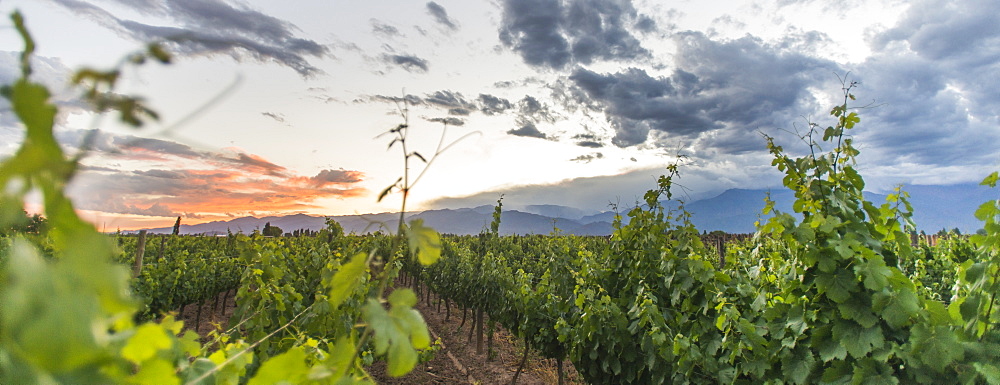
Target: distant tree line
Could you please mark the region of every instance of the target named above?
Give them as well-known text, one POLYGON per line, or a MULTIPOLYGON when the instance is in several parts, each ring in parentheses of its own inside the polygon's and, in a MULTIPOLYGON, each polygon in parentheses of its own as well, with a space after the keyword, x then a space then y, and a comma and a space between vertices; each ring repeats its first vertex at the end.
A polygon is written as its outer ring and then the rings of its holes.
POLYGON ((48 222, 46 218, 40 214, 29 215, 26 211, 22 210, 22 215, 18 216, 11 221, 10 218, 2 222, 10 222, 0 228, 0 236, 10 235, 18 233, 25 234, 43 234, 48 227, 48 222))

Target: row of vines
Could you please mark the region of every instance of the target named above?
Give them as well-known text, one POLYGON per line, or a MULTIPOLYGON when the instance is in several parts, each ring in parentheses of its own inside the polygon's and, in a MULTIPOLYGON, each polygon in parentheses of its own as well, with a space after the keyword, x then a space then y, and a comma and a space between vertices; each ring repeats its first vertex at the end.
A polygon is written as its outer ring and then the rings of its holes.
MULTIPOLYGON (((863 199, 864 181, 853 167, 857 152, 848 133, 860 120, 848 105, 853 84, 844 85, 844 102, 830 113, 838 122, 825 130, 813 125, 805 136, 807 155, 794 158, 768 138, 774 166, 784 174, 783 184, 795 193, 794 213, 777 212, 769 202, 756 236, 727 246, 722 264, 714 245, 706 245, 683 209, 665 209, 677 168, 673 167, 629 214, 627 226, 618 220, 612 237, 499 237, 500 204, 489 230, 478 237, 441 237, 418 220, 400 225, 397 236, 344 236, 333 223, 316 237, 161 238, 157 255, 135 278, 129 272, 132 239, 109 237, 79 218, 64 190, 84 154, 67 154, 52 134, 56 113, 46 88, 30 80, 34 43, 19 13, 11 19, 26 44, 21 59, 21 78, 2 91, 26 129, 26 138, 14 156, 0 163, 0 227, 28 222, 24 209, 30 193, 40 192, 48 229, 45 235, 4 237, 0 249, 0 383, 261 384, 292 383, 339 384, 372 382, 364 367, 385 358, 390 376, 406 375, 432 345, 413 290, 390 288, 401 271, 460 308, 473 310, 480 331, 484 313, 548 358, 569 358, 585 380, 593 384, 776 383, 931 383, 1000 384, 1000 297, 1000 204, 988 201, 974 214, 984 222, 984 234, 913 248, 908 235, 911 210, 901 190, 879 206, 863 199), (227 328, 202 337, 190 332, 165 312, 209 299, 235 289, 238 307, 227 328)), ((97 111, 117 111, 123 121, 135 124, 156 117, 139 99, 112 92, 120 71, 83 70, 74 79, 97 111)), ((432 162, 406 148, 406 123, 387 132, 403 150, 406 174, 380 195, 399 191, 405 197, 421 174, 410 180, 410 159, 432 162)), ((170 61, 158 45, 151 45, 125 62, 170 61)), ((995 188, 996 172, 982 182, 995 188)))
MULTIPOLYGON (((0 236, 0 384, 266 384, 289 383, 336 384, 373 383, 364 366, 377 358, 386 359, 388 374, 399 377, 411 370, 431 343, 423 318, 412 308, 417 298, 411 290, 389 290, 402 260, 412 258, 429 265, 439 257, 439 235, 417 221, 400 225, 397 236, 345 238, 337 226, 331 226, 322 236, 296 241, 235 236, 228 239, 172 237, 150 243, 156 255, 133 278, 129 271, 134 239, 104 235, 79 217, 64 189, 81 165, 89 138, 77 154, 68 153, 57 141, 53 131, 57 113, 46 87, 31 80, 34 43, 20 12, 10 18, 26 46, 20 57, 20 78, 0 90, 25 128, 25 138, 14 155, 0 162, 0 229, 21 228, 31 221, 24 208, 33 193, 40 196, 46 228, 38 233, 0 236), (203 337, 185 329, 168 311, 211 298, 234 288, 239 309, 228 328, 203 337)), ((121 94, 114 89, 122 68, 107 70, 82 69, 72 79, 83 91, 81 97, 97 112, 116 112, 123 122, 136 126, 157 116, 139 98, 121 94)), ((151 44, 123 60, 122 65, 140 65, 149 61, 167 63, 172 59, 158 44, 151 44)), ((400 188, 406 191, 413 185, 401 177, 400 188)), ((405 138, 405 126, 390 131, 405 138)))
MULTIPOLYGON (((1000 383, 1000 250, 999 201, 986 201, 974 215, 984 221, 984 232, 976 236, 947 238, 933 247, 924 243, 911 246, 911 210, 904 191, 898 190, 879 206, 863 199, 864 182, 853 166, 857 153, 847 132, 861 119, 848 107, 853 84, 844 84, 844 103, 830 112, 838 123, 823 130, 815 126, 803 139, 809 145, 808 155, 794 158, 768 138, 774 166, 785 173, 784 184, 795 193, 794 213, 775 212, 771 201, 762 213, 769 216, 752 239, 729 245, 722 265, 713 246, 705 244, 683 209, 669 210, 660 202, 671 199, 671 181, 678 171, 673 167, 629 214, 629 224, 618 223, 611 239, 571 237, 497 237, 497 217, 491 231, 476 237, 446 238, 442 260, 431 267, 409 263, 403 269, 446 300, 489 315, 547 358, 569 358, 586 381, 596 384, 774 383, 885 384, 908 383, 1000 383)), ((982 182, 995 188, 996 172, 982 182)))

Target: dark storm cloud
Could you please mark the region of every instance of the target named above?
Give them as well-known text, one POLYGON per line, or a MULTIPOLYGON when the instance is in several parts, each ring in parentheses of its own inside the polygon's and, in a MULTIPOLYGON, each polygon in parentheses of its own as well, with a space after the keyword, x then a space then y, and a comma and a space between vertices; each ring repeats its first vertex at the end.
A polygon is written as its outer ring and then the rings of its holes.
POLYGON ((855 93, 861 98, 875 99, 882 106, 862 112, 863 125, 866 114, 875 118, 873 122, 879 129, 871 132, 869 137, 887 161, 933 166, 976 165, 996 167, 996 143, 1000 143, 1000 71, 1000 32, 995 15, 1000 14, 1000 3, 983 1, 929 1, 914 2, 895 26, 873 36, 870 41, 875 54, 867 59, 857 72, 863 86, 855 93))
POLYGON ((144 15, 165 18, 178 26, 156 26, 118 18, 102 8, 88 2, 77 0, 52 0, 79 15, 88 17, 121 34, 140 41, 165 40, 180 43, 171 45, 170 50, 175 53, 190 55, 226 54, 238 59, 250 58, 261 61, 272 60, 293 69, 303 76, 310 76, 323 72, 306 61, 306 56, 323 57, 328 55, 328 48, 314 41, 297 37, 295 26, 288 22, 262 13, 244 6, 219 0, 202 0, 130 1, 117 1, 121 5, 127 6, 144 15))
POLYGON ((419 57, 411 55, 405 55, 383 54, 381 59, 385 62, 397 65, 409 72, 415 72, 426 73, 429 69, 429 65, 428 61, 419 57))
POLYGON ((438 23, 452 30, 457 30, 458 28, 457 24, 449 17, 445 8, 433 1, 426 4, 428 13, 431 14, 438 23))
POLYGON ((616 146, 625 147, 646 142, 650 132, 655 131, 693 139, 703 132, 724 128, 751 131, 780 124, 783 128, 790 118, 811 113, 807 87, 828 83, 838 68, 834 63, 779 49, 750 36, 730 41, 715 41, 700 33, 686 32, 673 37, 679 49, 674 57, 674 71, 669 77, 651 76, 643 69, 629 68, 620 72, 603 74, 578 67, 569 78, 576 89, 565 91, 559 100, 573 108, 597 108, 605 113, 606 118, 616 133, 612 141, 616 146))
POLYGON ((508 130, 506 134, 517 136, 537 138, 542 139, 546 139, 547 135, 543 133, 538 130, 534 123, 528 122, 523 122, 520 128, 508 130))
POLYGON ((645 32, 655 28, 655 22, 643 15, 639 15, 630 0, 504 0, 499 36, 502 43, 520 54, 525 62, 531 65, 560 69, 574 63, 588 64, 595 60, 630 60, 650 56, 648 52, 630 30, 635 29, 645 32))

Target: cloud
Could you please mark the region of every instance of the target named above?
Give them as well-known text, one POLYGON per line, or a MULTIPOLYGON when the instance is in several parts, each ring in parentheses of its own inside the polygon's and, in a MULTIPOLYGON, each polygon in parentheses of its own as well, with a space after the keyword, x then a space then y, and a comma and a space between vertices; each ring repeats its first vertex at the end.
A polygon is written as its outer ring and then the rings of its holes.
POLYGON ((996 26, 996 15, 1000 10, 1000 4, 973 0, 952 1, 924 0, 914 2, 895 26, 875 36, 871 42, 874 48, 883 49, 889 44, 895 42, 906 42, 909 49, 926 59, 934 60, 947 59, 960 59, 967 61, 980 62, 985 59, 994 59, 997 51, 997 40, 1000 36, 996 26))
POLYGON ((347 184, 356 183, 362 181, 363 173, 356 171, 351 171, 342 169, 336 170, 328 170, 322 170, 315 176, 309 179, 318 187, 333 184, 347 184))
POLYGON ((513 104, 509 100, 499 97, 487 94, 480 94, 477 100, 481 112, 485 115, 491 116, 494 115, 502 114, 513 108, 513 104))
POLYGON ((534 123, 529 122, 525 122, 520 128, 508 130, 507 134, 518 136, 545 139, 548 137, 543 133, 538 130, 534 123))
POLYGON ((578 162, 589 163, 593 161, 593 160, 605 158, 604 157, 603 153, 599 152, 595 152, 597 153, 581 155, 577 157, 569 160, 572 161, 578 162))
POLYGON ((576 145, 581 147, 592 148, 603 148, 604 144, 599 136, 589 132, 589 128, 584 127, 588 130, 589 133, 577 134, 572 137, 573 140, 577 140, 576 145))
POLYGON ((474 103, 466 99, 461 93, 447 90, 440 90, 425 96, 423 101, 431 105, 441 107, 447 109, 449 114, 454 115, 467 116, 473 111, 479 110, 479 107, 474 103))
POLYGON ((420 105, 424 104, 423 98, 416 95, 408 94, 404 96, 369 95, 358 98, 353 101, 355 103, 391 103, 395 104, 404 103, 411 105, 420 105))
POLYGON ((576 63, 588 64, 596 60, 621 61, 649 57, 649 52, 632 33, 631 28, 647 32, 656 25, 649 17, 637 13, 630 0, 503 0, 503 13, 499 34, 502 44, 520 54, 523 60, 530 65, 560 69, 576 63))
POLYGON ((448 117, 442 118, 438 117, 436 118, 427 118, 426 120, 430 122, 436 122, 454 126, 462 126, 465 124, 465 120, 459 118, 453 117, 448 117))
MULTIPOLYGON (((474 100, 467 99, 462 93, 449 90, 438 90, 423 96, 409 95, 402 97, 379 95, 370 95, 355 100, 356 103, 377 102, 382 103, 386 102, 399 103, 406 101, 411 105, 425 105, 442 109, 452 116, 468 116, 475 112, 490 116, 513 112, 515 116, 515 122, 518 128, 507 131, 509 135, 549 139, 547 135, 538 130, 537 125, 543 123, 553 123, 561 119, 560 115, 553 111, 550 106, 529 95, 527 95, 515 104, 504 98, 482 93, 474 100)), ((445 118, 426 118, 430 122, 446 122, 451 125, 464 126, 465 120, 452 117, 445 118)))
POLYGON ((127 203, 120 197, 109 197, 112 198, 88 205, 83 209, 112 213, 162 217, 174 217, 182 215, 171 210, 167 207, 157 202, 153 203, 147 208, 143 208, 127 203))
POLYGON ((394 64, 409 72, 413 72, 426 73, 429 69, 429 65, 428 61, 419 57, 410 55, 383 54, 381 58, 383 62, 394 64))
POLYGON ((838 67, 835 63, 780 49, 751 36, 726 41, 716 41, 699 32, 686 32, 673 36, 679 50, 674 56, 674 72, 669 76, 651 76, 644 69, 628 68, 619 72, 602 74, 579 67, 568 77, 574 89, 565 90, 558 99, 570 108, 595 109, 603 112, 615 133, 611 142, 621 148, 648 142, 651 132, 693 140, 703 133, 715 130, 755 131, 763 127, 784 126, 795 117, 809 115, 816 109, 808 90, 826 84, 838 67))
MULTIPOLYGON (((94 136, 95 145, 86 161, 96 158, 104 162, 128 164, 131 169, 125 169, 120 166, 84 166, 71 186, 70 193, 79 208, 110 213, 168 217, 245 212, 252 210, 275 212, 313 208, 312 202, 318 199, 356 197, 368 192, 357 184, 363 181, 364 174, 359 171, 336 169, 321 170, 315 176, 303 176, 260 156, 233 149, 214 151, 198 150, 186 145, 165 140, 99 133, 94 136)), ((80 132, 64 137, 81 138, 89 134, 80 132)))
POLYGON ((384 36, 389 37, 399 37, 403 36, 397 28, 391 25, 385 24, 375 19, 371 19, 370 22, 372 26, 372 30, 375 34, 384 36))
POLYGON ((431 1, 426 4, 427 9, 428 13, 434 17, 435 21, 444 26, 452 30, 457 30, 459 25, 455 22, 449 17, 445 8, 435 2, 431 1))
POLYGON ((542 123, 555 123, 560 118, 549 107, 530 95, 527 95, 519 101, 517 107, 518 108, 515 123, 519 128, 506 131, 511 135, 544 139, 553 139, 537 129, 537 124, 542 123))
POLYGON ((281 123, 285 123, 285 119, 283 115, 279 113, 266 112, 262 112, 261 114, 274 120, 281 123))
MULTIPOLYGON (((481 94, 474 100, 467 99, 462 93, 449 90, 439 90, 420 96, 410 94, 403 97, 379 95, 370 95, 355 100, 356 103, 373 102, 382 103, 386 102, 399 103, 405 101, 411 105, 427 105, 445 110, 449 115, 462 116, 468 116, 475 112, 479 112, 489 116, 503 114, 513 109, 514 105, 508 99, 486 94, 481 94)), ((536 109, 542 108, 536 99, 534 103, 539 105, 536 109)), ((551 113, 546 110, 542 112, 551 113)))
POLYGON ((158 18, 175 26, 158 26, 119 18, 104 9, 89 2, 78 0, 51 0, 77 14, 88 18, 124 36, 141 41, 164 40, 174 42, 169 48, 172 53, 186 55, 209 55, 226 54, 238 60, 251 59, 262 61, 271 60, 291 68, 306 78, 323 72, 308 62, 305 56, 324 57, 329 54, 328 48, 312 40, 296 37, 297 27, 289 22, 267 15, 241 4, 231 4, 222 0, 115 1, 117 5, 130 7, 145 16, 158 18))
MULTIPOLYGON (((31 80, 45 85, 51 94, 49 100, 62 110, 89 108, 78 97, 76 91, 69 85, 73 72, 58 58, 32 55, 30 63, 32 69, 31 80)), ((5 85, 13 84, 21 75, 20 52, 0 51, 0 84, 5 85)), ((4 139, 8 135, 19 138, 22 136, 20 121, 12 111, 8 98, 0 98, 0 139, 4 139)), ((65 114, 60 114, 56 119, 63 119, 65 114)), ((15 141, 2 141, 6 144, 12 143, 15 141)), ((4 150, 3 145, 0 145, 0 151, 4 150)))
POLYGON ((996 143, 1000 143, 1000 93, 996 93, 1000 85, 1000 31, 996 27, 996 14, 1000 13, 1000 5, 994 2, 925 0, 913 2, 894 26, 870 36, 869 42, 874 53, 853 73, 862 86, 855 93, 861 100, 873 100, 880 106, 861 111, 863 143, 869 144, 862 155, 883 169, 874 171, 899 179, 899 169, 923 169, 918 174, 934 170, 947 173, 953 178, 963 175, 959 182, 980 180, 983 170, 996 168, 996 143), (878 127, 868 131, 863 127, 878 127))

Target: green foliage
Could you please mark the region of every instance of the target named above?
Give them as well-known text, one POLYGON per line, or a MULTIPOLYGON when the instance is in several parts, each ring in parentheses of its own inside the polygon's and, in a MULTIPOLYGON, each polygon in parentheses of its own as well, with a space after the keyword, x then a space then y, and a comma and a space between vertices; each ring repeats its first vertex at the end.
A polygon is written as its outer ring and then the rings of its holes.
POLYGON ((271 226, 268 221, 261 232, 261 235, 266 236, 275 237, 279 237, 284 234, 283 230, 279 227, 275 226, 271 226))
POLYGON ((436 262, 440 258, 441 250, 441 246, 440 235, 431 228, 424 226, 422 219, 416 219, 411 221, 405 232, 408 242, 410 252, 417 257, 421 264, 426 265, 430 265, 436 262))
POLYGON ((364 307, 365 318, 374 332, 375 349, 377 354, 388 354, 388 373, 392 376, 401 376, 411 371, 417 361, 417 349, 423 349, 430 346, 430 337, 423 319, 412 307, 418 302, 416 296, 410 289, 397 289, 387 298, 391 309, 387 312, 381 304, 373 299, 369 299, 368 304, 364 307))
MULTIPOLYGON (((381 310, 384 289, 395 276, 398 242, 389 246, 381 239, 363 239, 352 245, 342 239, 344 234, 331 226, 327 233, 338 240, 325 242, 315 238, 261 239, 230 235, 222 245, 219 238, 173 237, 165 256, 148 264, 133 281, 122 262, 131 262, 131 252, 118 250, 113 242, 78 217, 63 189, 76 171, 82 153, 72 158, 63 152, 52 133, 57 111, 44 87, 30 80, 30 58, 35 46, 19 13, 11 17, 26 46, 21 58, 21 78, 1 90, 25 128, 26 137, 16 154, 0 163, 0 230, 32 223, 24 211, 24 199, 32 190, 41 192, 48 233, 30 238, 18 233, 0 244, 0 337, 0 383, 52 383, 97 384, 113 383, 168 384, 370 383, 361 364, 371 362, 366 339, 373 336, 376 353, 388 352, 390 372, 398 376, 412 369, 417 350, 430 347, 426 326, 413 308, 414 294, 400 291, 388 296, 389 311, 381 310), (187 304, 203 301, 237 285, 233 278, 239 276, 238 309, 234 327, 223 333, 215 332, 211 343, 202 347, 195 333, 181 333, 183 325, 168 314, 158 321, 136 324, 134 320, 187 304), (368 272, 380 264, 365 255, 385 254, 376 281, 368 272), (342 257, 346 248, 370 251, 345 262, 342 257), (147 299, 145 311, 129 289, 147 299), (358 328, 365 312, 368 319, 360 338, 358 328)), ((80 70, 72 80, 84 88, 83 96, 98 112, 117 111, 124 122, 139 127, 144 119, 157 117, 139 98, 120 95, 113 90, 121 72, 118 68, 108 71, 80 70)), ((430 264, 441 251, 437 233, 415 222, 411 236, 420 260, 430 264)), ((150 58, 166 64, 170 56, 153 43, 143 51, 129 56, 121 65, 141 64, 150 58)), ((118 234, 118 246, 131 247, 133 241, 118 234)), ((281 235, 281 229, 266 225, 265 235, 281 235)), ((35 224, 45 223, 38 215, 35 224)))
MULTIPOLYGON (((844 102, 830 111, 837 124, 822 129, 814 124, 802 137, 809 149, 807 156, 791 157, 771 137, 766 139, 785 186, 795 193, 794 213, 778 212, 769 200, 764 213, 775 212, 751 240, 727 246, 725 267, 714 266, 716 251, 705 246, 684 209, 665 209, 678 168, 672 165, 629 214, 632 220, 607 239, 559 236, 500 237, 500 199, 489 232, 476 237, 442 237, 419 220, 403 223, 395 236, 348 236, 330 220, 324 237, 265 238, 232 235, 222 238, 161 237, 166 252, 132 280, 123 264, 130 262, 135 238, 119 235, 117 244, 80 219, 63 191, 80 163, 60 148, 52 132, 57 111, 44 87, 31 81, 30 57, 36 46, 18 13, 11 17, 26 46, 21 58, 21 78, 1 90, 25 128, 26 138, 13 156, 0 164, 0 230, 35 224, 35 228, 4 235, 0 255, 0 383, 101 383, 178 384, 371 383, 363 366, 376 357, 386 357, 389 375, 402 376, 434 349, 411 289, 387 291, 401 268, 459 306, 481 309, 549 358, 570 358, 587 382, 623 384, 708 383, 888 383, 1000 384, 1000 310, 1000 199, 984 203, 974 214, 985 223, 982 231, 967 239, 954 233, 936 245, 910 245, 911 210, 906 193, 899 188, 880 206, 863 199, 864 180, 854 167, 858 153, 849 134, 861 121, 849 105, 855 84, 844 84, 844 102), (154 322, 135 322, 185 304, 202 301, 238 286, 234 325, 204 345, 169 314, 154 322), (33 191, 41 192, 44 213, 30 218, 24 210, 24 198, 33 191)), ((98 111, 119 111, 122 120, 134 125, 154 116, 138 99, 114 94, 118 71, 83 70, 75 79, 98 111)), ((441 147, 430 160, 406 147, 406 122, 389 131, 403 151, 404 176, 381 194, 401 190, 404 199, 419 177, 409 178, 409 159, 430 163, 445 149, 441 147)), ((122 63, 138 64, 150 58, 166 63, 170 57, 154 44, 122 63)), ((994 171, 982 183, 994 188, 1000 178, 994 171)), ((263 235, 281 235, 281 230, 267 224, 263 235)))
MULTIPOLYGON (((13 110, 25 126, 26 138, 14 156, 0 163, 0 184, 3 188, 2 205, 7 210, 23 211, 25 194, 34 190, 41 191, 45 216, 48 220, 52 251, 51 257, 41 256, 39 241, 16 236, 0 258, 6 261, 0 273, 0 308, 5 309, 0 316, 0 383, 122 383, 126 382, 149 383, 155 378, 163 383, 177 382, 193 370, 187 359, 188 355, 200 351, 200 346, 192 335, 179 336, 180 325, 169 318, 135 327, 131 321, 138 303, 127 294, 129 285, 127 269, 112 262, 113 248, 111 241, 78 217, 63 189, 77 167, 76 161, 65 155, 53 136, 56 107, 48 102, 49 93, 44 87, 30 80, 30 57, 35 47, 20 14, 14 12, 12 19, 25 44, 25 50, 21 57, 21 77, 14 84, 3 88, 3 95, 9 99, 13 110)), ((11 216, 3 215, 0 227, 12 226, 11 216)))
MULTIPOLYGON (((1000 201, 987 202, 975 214, 986 223, 982 233, 969 239, 954 233, 935 246, 910 244, 911 212, 907 193, 898 187, 880 206, 863 200, 864 181, 854 167, 858 152, 849 133, 859 125, 860 117, 849 105, 855 83, 844 84, 844 103, 830 111, 837 124, 824 128, 814 125, 801 137, 810 150, 805 157, 791 157, 770 138, 766 138, 785 186, 795 193, 794 213, 778 212, 769 200, 764 212, 775 214, 750 241, 727 245, 725 268, 713 266, 715 251, 705 247, 682 207, 669 212, 660 201, 673 198, 670 189, 678 168, 672 166, 630 214, 629 225, 619 226, 610 239, 592 243, 577 237, 446 237, 440 262, 430 268, 408 263, 407 271, 429 284, 438 294, 464 307, 481 308, 549 358, 568 356, 588 383, 662 384, 667 383, 964 383, 997 383, 1000 358, 996 303, 1000 233, 1000 201)), ((983 182, 992 186, 1000 179, 995 172, 983 182)))
POLYGON ((39 213, 29 215, 22 209, 20 213, 14 212, 11 217, 0 220, 4 223, 9 223, 4 228, 0 228, 0 236, 18 234, 32 234, 37 235, 44 234, 48 226, 48 222, 46 218, 39 213))

